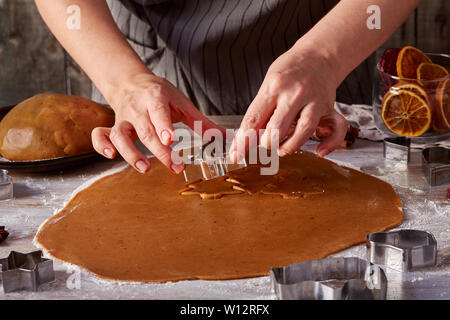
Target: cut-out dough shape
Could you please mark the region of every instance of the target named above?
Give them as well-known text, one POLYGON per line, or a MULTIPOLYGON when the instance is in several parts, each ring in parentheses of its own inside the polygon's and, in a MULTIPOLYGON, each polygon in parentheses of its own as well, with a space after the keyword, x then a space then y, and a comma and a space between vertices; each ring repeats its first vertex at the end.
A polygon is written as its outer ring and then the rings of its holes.
POLYGON ((320 195, 325 193, 324 184, 319 180, 312 180, 295 170, 283 170, 272 177, 272 181, 264 186, 261 190, 261 193, 269 195, 276 195, 280 196, 284 199, 297 199, 312 195, 320 195))
POLYGON ((234 171, 227 174, 228 178, 227 180, 236 184, 236 188, 245 191, 251 195, 261 192, 262 194, 271 195, 276 195, 280 196, 284 199, 296 199, 311 195, 318 195, 324 193, 324 183, 317 177, 311 179, 299 172, 300 169, 293 170, 279 169, 278 173, 274 175, 260 175, 260 166, 254 165, 246 168, 246 169, 234 171))
MULTIPOLYGON (((228 181, 236 184, 237 188, 247 192, 249 195, 255 194, 262 190, 265 186, 273 181, 274 177, 273 175, 261 175, 261 165, 249 165, 248 167, 239 170, 228 172, 226 176, 228 181)), ((278 175, 282 170, 284 169, 280 169, 278 175)))
POLYGON ((194 195, 198 195, 204 200, 220 199, 225 195, 243 194, 242 190, 237 189, 233 183, 226 181, 226 177, 221 177, 211 180, 206 180, 200 181, 196 183, 189 184, 187 188, 181 191, 180 194, 184 196, 194 195))

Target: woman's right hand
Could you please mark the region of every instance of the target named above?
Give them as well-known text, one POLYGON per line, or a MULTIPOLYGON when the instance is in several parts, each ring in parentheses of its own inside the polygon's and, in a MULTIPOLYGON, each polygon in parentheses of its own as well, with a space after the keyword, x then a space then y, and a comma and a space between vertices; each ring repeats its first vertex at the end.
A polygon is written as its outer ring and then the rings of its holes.
POLYGON ((180 157, 169 147, 173 141, 175 134, 172 123, 183 122, 193 129, 194 121, 202 121, 203 130, 214 128, 224 132, 223 128, 217 126, 203 115, 186 96, 168 81, 150 73, 134 75, 124 86, 108 99, 116 115, 115 125, 111 128, 96 128, 92 133, 92 139, 95 150, 106 157, 112 159, 119 153, 132 166, 141 173, 147 173, 150 169, 150 160, 136 148, 135 142, 138 138, 152 154, 173 172, 177 174, 183 171, 184 165, 180 157))

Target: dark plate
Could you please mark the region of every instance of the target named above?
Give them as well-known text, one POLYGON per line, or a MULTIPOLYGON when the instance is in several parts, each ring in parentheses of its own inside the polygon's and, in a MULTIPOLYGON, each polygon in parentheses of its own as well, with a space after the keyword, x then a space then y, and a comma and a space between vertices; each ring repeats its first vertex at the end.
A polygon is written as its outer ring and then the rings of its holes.
MULTIPOLYGON (((30 172, 42 172, 57 171, 69 168, 73 168, 79 166, 84 165, 103 158, 103 157, 96 152, 90 152, 83 154, 65 157, 51 159, 32 161, 10 161, 0 157, 0 169, 4 169, 13 171, 30 172)), ((5 106, 0 108, 0 120, 4 118, 4 116, 15 106, 5 106)))

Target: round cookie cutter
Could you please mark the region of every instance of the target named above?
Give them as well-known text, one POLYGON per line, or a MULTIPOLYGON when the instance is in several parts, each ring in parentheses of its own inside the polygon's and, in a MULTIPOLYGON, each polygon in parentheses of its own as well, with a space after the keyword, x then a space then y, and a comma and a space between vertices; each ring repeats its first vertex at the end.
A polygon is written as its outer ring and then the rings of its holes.
POLYGON ((385 159, 389 161, 393 161, 400 162, 406 164, 410 163, 410 149, 411 141, 409 138, 401 137, 394 138, 385 138, 383 142, 383 154, 385 159))
POLYGON ((9 200, 13 198, 13 183, 12 179, 9 175, 8 171, 6 170, 1 169, 0 172, 0 201, 2 201, 9 200))

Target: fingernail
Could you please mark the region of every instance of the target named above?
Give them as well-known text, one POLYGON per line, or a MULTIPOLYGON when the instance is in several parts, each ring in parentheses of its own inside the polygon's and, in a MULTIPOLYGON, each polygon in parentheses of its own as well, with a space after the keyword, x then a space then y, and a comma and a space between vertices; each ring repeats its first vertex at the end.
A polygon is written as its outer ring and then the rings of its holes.
POLYGON ((322 157, 322 153, 323 149, 319 147, 319 149, 318 147, 316 151, 317 155, 319 155, 321 157, 322 157))
POLYGON ((177 174, 181 173, 184 169, 184 164, 177 164, 173 163, 171 166, 171 170, 177 174))
POLYGON ((317 152, 320 157, 324 157, 330 153, 330 151, 326 149, 319 149, 318 152, 317 152))
POLYGON ((170 135, 169 131, 165 130, 161 133, 162 142, 167 145, 171 143, 171 133, 170 135))
POLYGON ((147 172, 148 168, 147 164, 142 160, 138 160, 140 161, 136 162, 136 167, 140 172, 145 173, 147 172))
POLYGON ((260 141, 260 145, 264 148, 269 149, 268 143, 268 139, 266 134, 263 134, 260 141))
POLYGON ((105 148, 104 151, 104 155, 108 157, 109 158, 111 158, 113 155, 113 151, 111 149, 105 148))
POLYGON ((288 154, 285 150, 281 149, 278 149, 278 155, 279 157, 283 157, 287 155, 288 154))

